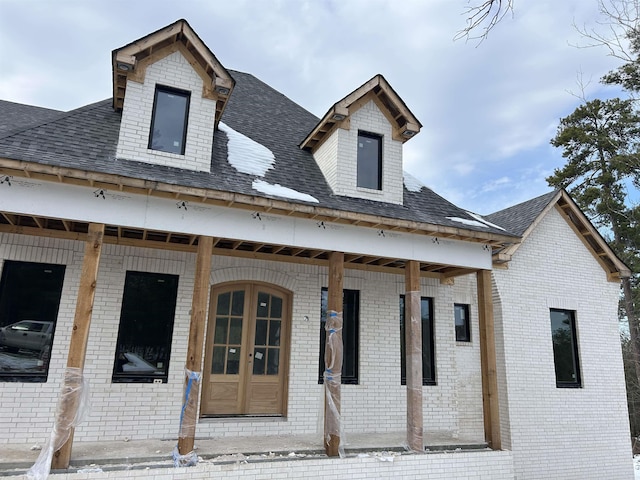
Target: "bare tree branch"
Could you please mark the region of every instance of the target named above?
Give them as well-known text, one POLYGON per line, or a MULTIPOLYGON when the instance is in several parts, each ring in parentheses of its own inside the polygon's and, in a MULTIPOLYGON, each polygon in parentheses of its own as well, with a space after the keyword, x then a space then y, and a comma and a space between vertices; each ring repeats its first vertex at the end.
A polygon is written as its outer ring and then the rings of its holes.
POLYGON ((603 47, 608 51, 608 55, 628 63, 635 59, 631 47, 629 39, 634 32, 638 32, 640 17, 640 0, 598 0, 598 8, 601 18, 596 22, 596 26, 578 25, 574 22, 574 28, 585 38, 587 43, 572 45, 578 48, 586 48, 603 47))
POLYGON ((454 40, 465 38, 468 40, 479 40, 479 43, 486 39, 489 33, 496 25, 500 21, 501 21, 508 12, 513 12, 513 6, 514 0, 486 0, 479 4, 470 5, 471 0, 468 0, 468 4, 464 12, 466 16, 466 27, 454 36, 454 40))

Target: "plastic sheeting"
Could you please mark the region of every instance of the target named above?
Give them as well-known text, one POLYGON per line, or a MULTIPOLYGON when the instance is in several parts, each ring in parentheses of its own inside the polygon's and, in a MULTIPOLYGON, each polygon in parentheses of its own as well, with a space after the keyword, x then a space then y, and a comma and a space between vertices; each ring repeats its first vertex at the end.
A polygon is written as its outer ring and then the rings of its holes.
POLYGON ((328 316, 325 327, 327 334, 327 342, 325 350, 325 358, 324 385, 326 401, 325 402, 325 442, 329 443, 332 436, 337 436, 340 440, 338 449, 340 457, 344 457, 344 437, 342 429, 341 414, 341 403, 340 394, 343 358, 343 342, 342 338, 343 318, 343 313, 330 310, 328 316))
POLYGON ((56 410, 55 423, 49 439, 35 463, 26 474, 28 478, 34 480, 44 480, 49 476, 53 454, 65 444, 70 437, 71 431, 85 419, 89 412, 90 408, 88 383, 83 375, 82 369, 69 367, 65 370, 63 382, 56 410))
MULTIPOLYGON (((185 388, 184 398, 180 417, 179 438, 191 438, 195 437, 197 413, 198 394, 201 378, 201 373, 192 371, 185 368, 185 373, 187 380, 185 388)), ((174 467, 195 466, 198 462, 198 458, 194 450, 183 455, 180 454, 177 445, 173 452, 174 467)))

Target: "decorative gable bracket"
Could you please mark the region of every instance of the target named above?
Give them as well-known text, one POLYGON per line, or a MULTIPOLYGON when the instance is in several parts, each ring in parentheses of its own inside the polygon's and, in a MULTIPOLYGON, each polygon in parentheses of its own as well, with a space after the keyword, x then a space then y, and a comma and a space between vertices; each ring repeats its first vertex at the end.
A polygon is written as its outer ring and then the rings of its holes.
POLYGON ((419 132, 422 125, 382 75, 378 74, 361 86, 333 105, 316 126, 300 144, 300 148, 306 148, 314 152, 331 134, 337 128, 350 129, 350 115, 369 102, 373 100, 392 126, 393 139, 404 143, 419 132))
POLYGON ((143 84, 147 66, 179 50, 203 80, 203 89, 202 96, 216 101, 216 126, 219 122, 235 84, 234 80, 228 72, 185 20, 181 19, 172 24, 116 50, 112 51, 113 91, 113 108, 118 111, 122 110, 128 80, 143 84))

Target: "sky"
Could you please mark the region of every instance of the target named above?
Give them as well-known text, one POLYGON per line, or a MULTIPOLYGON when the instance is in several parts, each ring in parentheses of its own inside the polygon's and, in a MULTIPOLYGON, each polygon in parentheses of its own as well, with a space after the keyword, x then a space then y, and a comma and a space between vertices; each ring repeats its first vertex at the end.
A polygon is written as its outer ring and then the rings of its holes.
POLYGON ((581 81, 587 99, 610 97, 616 93, 598 83, 602 75, 620 64, 599 48, 576 48, 586 43, 573 25, 597 26, 597 0, 516 0, 513 14, 507 14, 483 42, 453 39, 465 25, 467 0, 142 0, 0 0, 0 99, 66 111, 112 96, 111 51, 184 17, 226 68, 251 73, 320 118, 334 103, 380 72, 424 126, 419 134, 404 144, 404 169, 439 194, 463 208, 481 214, 491 213, 551 191, 544 179, 565 163, 560 151, 550 145, 560 120, 580 104, 581 81))

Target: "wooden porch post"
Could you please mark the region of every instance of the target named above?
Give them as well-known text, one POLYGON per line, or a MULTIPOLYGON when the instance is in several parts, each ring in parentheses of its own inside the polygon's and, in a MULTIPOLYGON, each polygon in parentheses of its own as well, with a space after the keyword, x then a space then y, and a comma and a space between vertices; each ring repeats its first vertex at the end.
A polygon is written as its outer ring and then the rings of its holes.
POLYGON ((340 414, 341 408, 341 382, 343 359, 343 342, 342 337, 343 315, 343 291, 344 253, 338 252, 330 252, 329 259, 328 299, 327 309, 325 360, 325 372, 324 377, 325 399, 324 443, 327 456, 339 456, 341 422, 340 414))
POLYGON ((416 261, 407 261, 405 268, 405 346, 407 401, 407 442, 412 451, 424 452, 423 439, 423 415, 422 380, 423 376, 422 367, 422 324, 420 290, 420 264, 416 261))
POLYGON ((185 390, 183 410, 182 409, 178 446, 179 455, 185 455, 193 451, 196 426, 200 378, 207 304, 209 294, 213 237, 199 236, 198 241, 194 287, 192 302, 191 317, 185 368, 189 371, 185 373, 185 390), (189 372, 195 372, 195 376, 190 376, 189 372), (197 382, 193 381, 197 376, 197 382))
POLYGON ((483 399, 483 406, 485 438, 491 449, 501 450, 500 424, 496 367, 496 353, 494 327, 493 304, 491 278, 491 270, 479 270, 477 274, 477 288, 479 319, 481 365, 483 399))
MULTIPOLYGON (((104 233, 104 224, 98 224, 90 223, 88 229, 88 235, 85 244, 85 252, 77 297, 73 328, 71 334, 67 363, 67 368, 75 368, 82 372, 84 366, 90 325, 92 315, 99 264, 104 233)), ((63 399, 59 405, 56 420, 56 428, 61 436, 75 415, 79 406, 77 395, 68 395, 67 399, 63 399)), ((51 466, 52 469, 68 469, 70 460, 74 433, 74 427, 68 427, 69 437, 60 449, 53 454, 51 466)), ((69 376, 65 374, 65 384, 62 392, 77 391, 80 386, 68 384, 69 376)))

